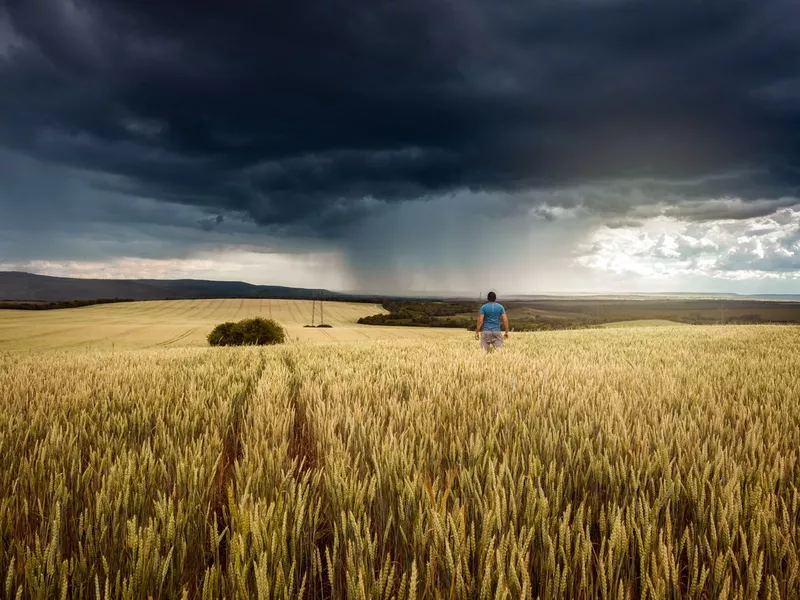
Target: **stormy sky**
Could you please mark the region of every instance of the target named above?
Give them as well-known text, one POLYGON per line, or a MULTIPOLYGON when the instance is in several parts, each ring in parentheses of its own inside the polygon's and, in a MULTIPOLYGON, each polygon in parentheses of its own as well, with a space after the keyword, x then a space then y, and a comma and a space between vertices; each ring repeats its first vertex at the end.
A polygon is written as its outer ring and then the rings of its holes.
POLYGON ((518 293, 564 291, 712 291, 800 293, 800 2, 789 0, 339 0, 292 2, 265 0, 143 2, 139 0, 0 0, 0 268, 60 275, 115 277, 197 277, 375 292, 518 293))

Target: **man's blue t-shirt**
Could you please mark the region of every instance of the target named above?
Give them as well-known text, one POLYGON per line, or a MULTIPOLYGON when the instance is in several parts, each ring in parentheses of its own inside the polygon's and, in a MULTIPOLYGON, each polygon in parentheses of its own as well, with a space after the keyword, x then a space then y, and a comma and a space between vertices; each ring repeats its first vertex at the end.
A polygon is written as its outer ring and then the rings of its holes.
POLYGON ((503 306, 496 302, 488 302, 481 307, 480 312, 484 317, 484 320, 482 328, 483 331, 493 331, 500 332, 501 328, 500 323, 501 315, 505 314, 505 310, 503 306))

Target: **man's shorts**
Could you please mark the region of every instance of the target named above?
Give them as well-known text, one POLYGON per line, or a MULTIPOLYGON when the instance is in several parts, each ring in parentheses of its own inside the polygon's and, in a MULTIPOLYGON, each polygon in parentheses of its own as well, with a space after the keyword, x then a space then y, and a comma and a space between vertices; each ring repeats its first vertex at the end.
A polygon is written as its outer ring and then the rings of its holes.
POLYGON ((489 352, 489 346, 494 346, 497 350, 503 347, 503 336, 502 332, 496 331, 482 331, 480 337, 482 350, 489 352))

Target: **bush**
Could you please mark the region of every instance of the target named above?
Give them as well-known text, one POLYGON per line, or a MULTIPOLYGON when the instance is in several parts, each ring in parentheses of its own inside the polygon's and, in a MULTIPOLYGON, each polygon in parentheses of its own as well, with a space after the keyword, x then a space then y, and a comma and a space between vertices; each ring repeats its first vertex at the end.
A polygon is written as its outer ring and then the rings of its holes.
POLYGON ((243 337, 235 322, 226 322, 216 326, 207 337, 209 344, 214 346, 241 345, 243 337))
POLYGON ((284 343, 286 334, 284 330, 276 321, 259 317, 240 321, 236 326, 242 333, 242 343, 246 345, 266 345, 284 343))
POLYGON ((207 338, 210 345, 215 346, 262 345, 280 344, 285 341, 286 334, 284 329, 274 320, 257 317, 250 319, 245 319, 237 323, 229 322, 222 323, 214 328, 207 338))

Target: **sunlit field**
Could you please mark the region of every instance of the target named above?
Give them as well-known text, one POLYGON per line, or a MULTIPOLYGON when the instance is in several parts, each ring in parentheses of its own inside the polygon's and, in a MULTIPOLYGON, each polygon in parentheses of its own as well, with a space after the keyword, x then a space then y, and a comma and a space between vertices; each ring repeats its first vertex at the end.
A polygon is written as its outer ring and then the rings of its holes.
MULTIPOLYGON (((330 343, 299 342, 272 348, 158 348, 129 351, 0 353, 0 596, 12 598, 513 598, 797 598, 800 584, 800 328, 771 326, 721 327, 666 326, 516 334, 502 352, 484 356, 470 337, 330 343)), ((194 314, 170 313, 185 304, 162 303, 164 327, 180 331, 264 312, 246 301, 238 312, 229 301, 202 301, 194 314)), ((109 336, 140 309, 141 338, 155 327, 150 305, 139 304, 83 311, 104 317, 109 336)), ((344 323, 372 307, 340 305, 337 319, 344 323)), ((295 309, 298 328, 303 304, 285 303, 280 310, 295 309)), ((59 320, 57 312, 32 317, 59 320)))
MULTIPOLYGON (((0 350, 25 350, 120 349, 206 346, 206 335, 220 322, 259 316, 275 319, 286 328, 290 344, 300 341, 326 342, 333 341, 359 341, 381 339, 424 339, 453 336, 468 337, 468 332, 438 329, 363 326, 357 324, 358 318, 383 312, 380 306, 372 304, 333 302, 324 302, 324 320, 331 328, 312 329, 303 326, 312 324, 312 302, 301 300, 251 299, 205 299, 137 302, 99 305, 71 309, 38 311, 0 310, 0 350)), ((320 302, 316 306, 315 324, 319 324, 320 302)))
POLYGON ((682 326, 683 324, 673 321, 658 319, 651 319, 647 320, 638 320, 622 321, 599 324, 598 327, 607 328, 622 328, 647 327, 682 326))

